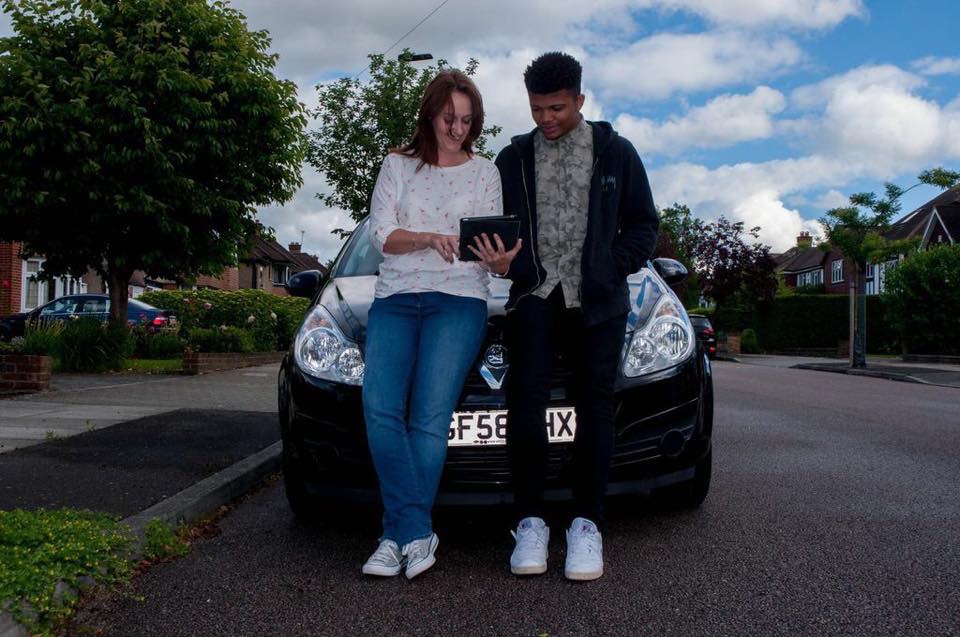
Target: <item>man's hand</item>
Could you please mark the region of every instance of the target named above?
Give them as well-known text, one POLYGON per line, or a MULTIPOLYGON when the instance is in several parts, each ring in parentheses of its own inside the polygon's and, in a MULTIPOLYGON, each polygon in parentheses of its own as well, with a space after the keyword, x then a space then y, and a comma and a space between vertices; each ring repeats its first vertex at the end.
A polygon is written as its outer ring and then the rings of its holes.
POLYGON ((519 239, 513 249, 506 251, 503 243, 498 234, 494 233, 492 244, 485 232, 474 238, 475 246, 471 245, 466 246, 481 259, 486 268, 495 274, 503 276, 509 271, 510 264, 519 252, 522 246, 522 239, 519 239))

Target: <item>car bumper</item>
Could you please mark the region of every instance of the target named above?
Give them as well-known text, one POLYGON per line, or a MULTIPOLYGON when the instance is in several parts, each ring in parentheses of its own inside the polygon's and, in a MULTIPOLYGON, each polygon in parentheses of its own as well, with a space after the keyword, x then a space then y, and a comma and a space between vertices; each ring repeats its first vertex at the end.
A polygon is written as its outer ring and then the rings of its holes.
MULTIPOLYGON (((712 422, 712 389, 709 366, 699 355, 676 367, 641 379, 621 380, 616 391, 615 442, 608 493, 644 492, 693 478, 693 466, 709 451, 712 422)), ((281 369, 279 381, 279 410, 284 444, 291 460, 297 463, 308 493, 357 501, 378 500, 376 477, 367 445, 362 409, 361 388, 320 380, 304 374, 287 358, 281 369)), ((506 446, 450 446, 438 495, 439 504, 491 504, 511 501, 506 446)), ((549 450, 545 497, 549 499, 569 499, 572 474, 572 443, 551 443, 549 450)), ((457 411, 505 409, 503 393, 468 382, 457 411)), ((551 407, 571 406, 561 390, 554 390, 551 407)))

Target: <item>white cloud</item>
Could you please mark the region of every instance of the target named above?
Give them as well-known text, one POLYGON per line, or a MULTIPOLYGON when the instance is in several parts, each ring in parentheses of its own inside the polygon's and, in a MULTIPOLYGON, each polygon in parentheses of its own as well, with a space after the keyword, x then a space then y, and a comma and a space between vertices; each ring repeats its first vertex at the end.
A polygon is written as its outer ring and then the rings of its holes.
POLYGON ((770 137, 774 131, 772 116, 782 111, 785 105, 785 98, 780 92, 762 85, 747 95, 722 95, 712 99, 703 106, 690 109, 685 115, 673 117, 662 123, 624 113, 617 117, 615 125, 618 130, 632 141, 641 155, 653 154, 678 155, 692 148, 719 148, 733 145, 740 142, 770 137))
POLYGON ((954 74, 960 74, 960 58, 946 58, 940 57, 928 56, 915 61, 911 65, 915 70, 923 75, 932 76, 954 74))
POLYGON ((656 4, 664 8, 689 11, 701 16, 713 23, 723 25, 785 27, 821 29, 833 27, 849 17, 865 16, 865 9, 861 0, 656 0, 656 4))
POLYGON ((600 95, 631 99, 651 99, 664 98, 676 93, 688 93, 708 90, 730 85, 743 85, 780 73, 801 61, 804 55, 793 41, 785 37, 766 38, 737 31, 715 31, 695 34, 659 34, 636 42, 625 49, 602 58, 584 60, 585 75, 596 78, 601 82, 600 95))
POLYGON ((283 205, 263 206, 258 211, 258 219, 265 224, 274 228, 278 242, 286 247, 289 242, 302 242, 302 251, 317 255, 322 262, 335 256, 343 242, 330 232, 336 228, 352 229, 355 224, 345 211, 327 208, 315 194, 331 191, 321 175, 312 166, 304 165, 302 169, 304 184, 289 202, 283 205))
POLYGON ((849 195, 834 189, 832 189, 822 194, 813 202, 816 207, 824 211, 836 208, 850 206, 849 195))
POLYGON ((926 84, 923 79, 893 65, 860 67, 794 91, 790 99, 795 105, 816 110, 813 114, 784 126, 807 135, 816 152, 842 158, 876 176, 890 176, 944 157, 960 157, 960 148, 953 142, 960 127, 960 111, 923 98, 916 92, 926 84))
POLYGON ((804 219, 798 210, 788 208, 783 201, 789 196, 809 189, 844 185, 859 174, 859 168, 841 160, 816 156, 808 156, 803 158, 719 166, 713 169, 700 165, 682 162, 651 171, 650 177, 655 199, 663 206, 673 202, 685 203, 699 216, 706 219, 714 219, 722 215, 744 222, 748 227, 761 226, 760 237, 776 251, 782 251, 794 244, 796 235, 803 229, 815 234, 820 230, 816 221, 804 219))

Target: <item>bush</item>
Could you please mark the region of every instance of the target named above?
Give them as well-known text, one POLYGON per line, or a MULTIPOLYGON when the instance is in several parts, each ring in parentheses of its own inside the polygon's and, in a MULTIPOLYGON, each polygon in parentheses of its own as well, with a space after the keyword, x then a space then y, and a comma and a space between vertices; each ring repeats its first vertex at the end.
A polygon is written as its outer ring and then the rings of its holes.
MULTIPOLYGON (((849 299, 847 295, 797 295, 777 298, 752 318, 759 344, 765 351, 775 351, 795 349, 829 348, 835 349, 840 341, 849 339, 849 299)), ((868 353, 888 353, 897 351, 900 343, 897 333, 885 319, 884 300, 878 296, 868 296, 866 300, 867 320, 866 341, 868 353)))
POLYGON ((215 329, 199 328, 191 329, 188 345, 190 349, 196 352, 204 352, 246 353, 254 351, 254 342, 251 334, 242 329, 234 327, 224 327, 215 329))
POLYGON ((71 321, 65 325, 60 336, 59 356, 62 371, 100 371, 120 368, 123 360, 133 353, 133 339, 126 325, 109 327, 92 317, 82 317, 71 321))
POLYGON ((161 290, 146 293, 140 299, 154 306, 175 311, 183 333, 189 338, 190 332, 197 328, 213 329, 223 325, 249 330, 253 338, 255 349, 267 351, 287 349, 310 304, 309 299, 277 296, 261 290, 222 291, 218 290, 161 290))
POLYGON ((139 345, 138 352, 142 358, 149 359, 164 359, 177 358, 181 356, 184 348, 184 344, 178 336, 174 333, 161 332, 145 335, 139 345))
POLYGON ((757 335, 753 329, 747 328, 741 333, 740 348, 741 352, 745 354, 755 354, 760 352, 757 335))
POLYGON ((955 337, 956 326, 960 323, 960 246, 941 246, 911 255, 892 270, 888 271, 883 298, 886 305, 886 315, 889 322, 902 337, 903 349, 910 353, 954 355, 960 354, 960 342, 955 337))
POLYGON ((59 352, 61 336, 64 326, 58 322, 49 322, 47 323, 36 323, 25 326, 25 331, 20 348, 20 352, 26 354, 48 356, 57 356, 59 352))

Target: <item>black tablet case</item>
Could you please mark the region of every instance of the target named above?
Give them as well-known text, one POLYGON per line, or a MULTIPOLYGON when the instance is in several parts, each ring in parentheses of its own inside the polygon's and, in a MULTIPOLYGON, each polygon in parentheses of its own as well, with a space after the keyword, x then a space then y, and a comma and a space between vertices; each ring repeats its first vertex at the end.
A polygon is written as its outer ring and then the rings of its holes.
POLYGON ((512 215, 495 215, 493 216, 471 217, 460 219, 460 233, 459 248, 461 261, 477 261, 481 260, 466 246, 474 244, 473 237, 486 233, 490 241, 494 243, 493 234, 498 234, 504 244, 505 250, 510 251, 516 244, 519 237, 519 228, 520 224, 519 217, 512 215))

